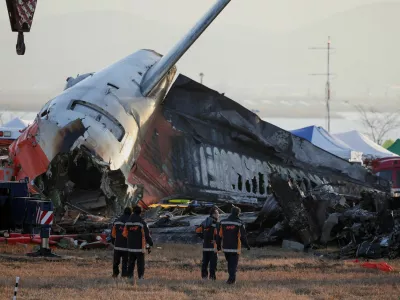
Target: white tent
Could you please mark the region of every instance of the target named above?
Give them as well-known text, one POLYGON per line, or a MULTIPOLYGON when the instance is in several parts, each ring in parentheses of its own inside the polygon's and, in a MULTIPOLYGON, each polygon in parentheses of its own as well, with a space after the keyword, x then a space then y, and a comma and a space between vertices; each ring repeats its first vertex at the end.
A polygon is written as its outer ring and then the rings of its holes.
POLYGON ((377 158, 397 156, 397 155, 391 152, 372 141, 368 137, 361 133, 355 130, 351 131, 342 133, 334 134, 334 136, 338 138, 357 151, 363 152, 363 156, 370 158, 377 158))
POLYGON ((306 139, 316 146, 324 150, 344 159, 351 161, 355 161, 362 162, 362 153, 355 151, 349 146, 339 139, 333 136, 321 127, 314 126, 310 126, 299 129, 291 131, 291 133, 298 136, 306 139))
POLYGON ((30 123, 17 117, 0 126, 0 144, 4 143, 6 140, 8 144, 10 140, 14 140, 17 139, 20 135, 22 130, 26 128, 29 124, 30 123))
POLYGON ((21 119, 17 117, 2 125, 1 127, 6 128, 14 128, 23 129, 27 127, 29 123, 30 122, 21 119))

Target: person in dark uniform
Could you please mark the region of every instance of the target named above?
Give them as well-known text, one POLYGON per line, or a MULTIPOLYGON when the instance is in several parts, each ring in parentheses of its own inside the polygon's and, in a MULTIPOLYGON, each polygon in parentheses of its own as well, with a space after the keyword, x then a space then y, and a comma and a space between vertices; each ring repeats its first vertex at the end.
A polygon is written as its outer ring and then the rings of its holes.
POLYGON ((226 283, 229 284, 234 284, 236 281, 236 275, 239 258, 241 251, 241 243, 250 250, 247 239, 247 234, 244 225, 242 221, 239 217, 241 211, 240 208, 234 206, 231 211, 231 215, 225 219, 220 222, 220 228, 217 242, 218 244, 218 248, 221 248, 225 255, 226 260, 228 264, 228 269, 229 277, 226 283))
POLYGON ((113 223, 112 232, 112 239, 114 246, 113 271, 113 276, 114 278, 118 277, 119 273, 119 265, 122 258, 121 277, 127 277, 128 273, 128 258, 127 243, 127 239, 123 235, 125 224, 128 220, 133 210, 129 207, 126 207, 122 216, 121 216, 113 223))
POLYGON ((142 211, 140 206, 136 206, 133 213, 129 219, 125 224, 125 227, 123 232, 123 236, 127 238, 128 258, 128 277, 133 279, 133 273, 135 268, 135 264, 137 260, 137 273, 139 279, 143 279, 145 268, 145 262, 144 255, 146 248, 146 243, 151 247, 153 246, 153 242, 147 225, 145 221, 141 217, 141 213, 142 211))
POLYGON ((217 208, 213 207, 210 211, 210 216, 203 221, 200 226, 196 228, 196 232, 203 240, 203 255, 201 271, 201 275, 203 279, 207 279, 216 280, 216 272, 218 257, 217 252, 218 252, 216 239, 217 239, 219 228, 219 213, 217 208), (208 265, 209 267, 209 278, 208 275, 208 265))

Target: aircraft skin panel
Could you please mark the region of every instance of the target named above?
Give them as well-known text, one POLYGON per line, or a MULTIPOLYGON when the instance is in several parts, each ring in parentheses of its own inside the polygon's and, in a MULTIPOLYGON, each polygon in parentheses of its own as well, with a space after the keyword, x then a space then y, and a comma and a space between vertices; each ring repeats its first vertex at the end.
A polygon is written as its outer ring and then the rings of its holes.
POLYGON ((358 197, 363 188, 387 191, 388 185, 376 185, 376 178, 361 166, 350 163, 313 145, 307 141, 262 120, 244 107, 220 94, 180 74, 159 110, 154 113, 154 120, 148 130, 139 155, 128 179, 131 184, 139 184, 144 186, 143 204, 147 206, 158 202, 163 198, 173 196, 178 198, 199 199, 210 201, 228 201, 244 205, 261 206, 266 196, 269 176, 274 171, 297 179, 308 189, 327 183, 343 183, 333 188, 338 192, 358 197))
POLYGON ((11 156, 22 168, 18 171, 33 179, 46 171, 51 161, 60 153, 65 153, 76 148, 85 147, 96 157, 107 164, 111 170, 121 169, 126 171, 130 169, 135 159, 133 151, 138 138, 139 130, 144 131, 147 123, 164 96, 175 74, 175 67, 171 72, 159 85, 154 95, 147 97, 142 97, 138 82, 149 67, 157 62, 161 56, 153 51, 141 50, 124 59, 86 78, 68 89, 50 101, 39 113, 36 119, 17 140, 10 148, 11 156), (37 162, 22 157, 28 149, 40 153, 40 158, 37 162))
POLYGON ((38 137, 39 126, 37 122, 35 122, 29 126, 25 130, 13 144, 11 144, 9 153, 10 157, 13 161, 14 166, 17 168, 16 173, 17 179, 21 179, 25 177, 34 178, 39 174, 46 172, 48 166, 50 162, 42 148, 38 142, 38 137), (23 170, 19 171, 20 165, 23 170))

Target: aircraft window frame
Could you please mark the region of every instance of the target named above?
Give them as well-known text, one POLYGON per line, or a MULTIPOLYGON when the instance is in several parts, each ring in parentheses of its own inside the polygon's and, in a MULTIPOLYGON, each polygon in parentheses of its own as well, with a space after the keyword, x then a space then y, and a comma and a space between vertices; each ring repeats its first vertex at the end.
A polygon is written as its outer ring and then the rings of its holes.
MULTIPOLYGON (((96 112, 108 119, 112 122, 114 126, 118 127, 121 131, 121 135, 118 135, 109 128, 105 126, 115 137, 119 142, 121 142, 125 136, 126 132, 124 128, 120 122, 113 116, 109 113, 100 107, 92 103, 81 100, 72 100, 68 108, 68 109, 73 111, 77 104, 78 105, 88 108, 96 112)), ((92 118, 97 122, 101 124, 105 124, 101 122, 101 116, 98 120, 98 117, 93 118, 95 117, 89 116, 92 118)))
POLYGON ((49 109, 50 105, 53 100, 53 99, 49 101, 43 106, 43 107, 39 113, 40 114, 38 114, 40 118, 44 118, 45 117, 49 114, 50 110, 49 109))

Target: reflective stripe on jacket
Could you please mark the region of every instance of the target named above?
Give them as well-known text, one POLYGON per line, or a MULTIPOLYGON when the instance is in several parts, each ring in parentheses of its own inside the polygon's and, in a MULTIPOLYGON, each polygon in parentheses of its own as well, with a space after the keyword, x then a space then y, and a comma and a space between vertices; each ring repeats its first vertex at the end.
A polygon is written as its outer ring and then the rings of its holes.
POLYGON ((219 227, 219 223, 214 222, 212 218, 211 217, 207 217, 207 219, 202 222, 200 226, 196 228, 196 233, 200 234, 203 239, 203 251, 210 251, 217 252, 217 240, 219 227))
POLYGON ((139 215, 133 214, 125 224, 123 234, 127 239, 127 247, 129 252, 138 252, 145 253, 146 243, 153 247, 153 243, 147 224, 139 215))
POLYGON ((114 245, 114 249, 117 250, 123 251, 127 251, 127 240, 123 235, 123 233, 126 221, 128 220, 130 216, 128 215, 123 215, 117 219, 113 224, 112 232, 112 236, 115 240, 114 245))
POLYGON ((218 240, 223 251, 227 253, 239 253, 240 255, 241 249, 241 244, 243 243, 245 247, 248 247, 247 236, 246 231, 242 222, 239 218, 231 215, 228 218, 221 221, 220 226, 218 240))

